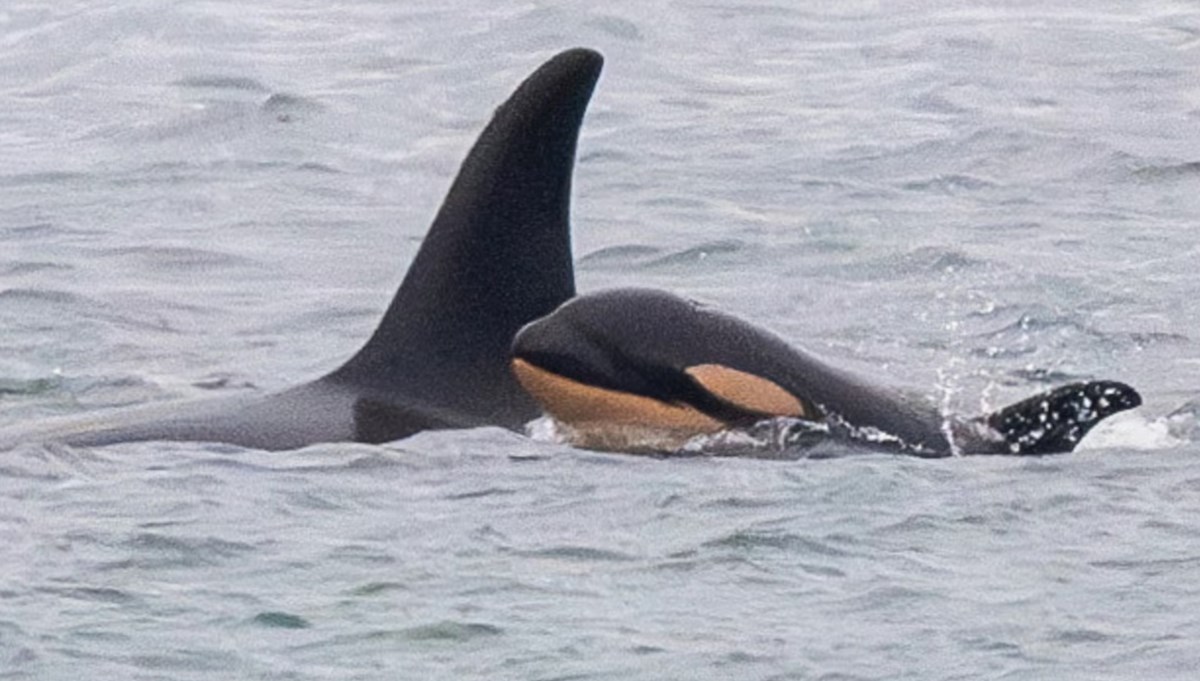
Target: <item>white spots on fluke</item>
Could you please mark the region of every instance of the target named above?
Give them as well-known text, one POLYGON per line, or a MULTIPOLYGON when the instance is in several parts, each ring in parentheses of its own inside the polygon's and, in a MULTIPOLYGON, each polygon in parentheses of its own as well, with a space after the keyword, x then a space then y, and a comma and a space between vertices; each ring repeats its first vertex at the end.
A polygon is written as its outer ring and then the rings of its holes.
POLYGON ((1066 385, 1035 399, 1014 405, 998 413, 991 421, 992 425, 1006 441, 1008 452, 1014 454, 1040 454, 1071 451, 1094 425, 1111 414, 1140 405, 1140 398, 1136 392, 1121 384, 1105 382, 1066 385))

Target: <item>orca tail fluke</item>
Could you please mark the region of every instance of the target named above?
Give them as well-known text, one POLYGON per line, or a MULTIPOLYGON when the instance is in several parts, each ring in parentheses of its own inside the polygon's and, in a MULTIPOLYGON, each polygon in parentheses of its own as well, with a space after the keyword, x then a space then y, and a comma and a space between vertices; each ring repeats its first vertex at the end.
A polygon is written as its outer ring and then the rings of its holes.
POLYGON ((1094 381, 1067 385, 1028 398, 980 418, 1001 439, 997 453, 1024 455, 1039 455, 1070 452, 1095 425, 1111 415, 1140 406, 1143 401, 1138 392, 1126 384, 1113 381, 1094 381))
POLYGON ((577 48, 557 54, 528 77, 498 109, 466 157, 400 287, 376 331, 358 353, 324 380, 377 387, 382 393, 397 385, 433 404, 478 416, 482 421, 515 427, 537 414, 537 409, 512 378, 508 365, 509 345, 520 326, 550 312, 575 294, 569 220, 570 197, 577 139, 587 105, 603 65, 602 56, 592 50, 577 48))

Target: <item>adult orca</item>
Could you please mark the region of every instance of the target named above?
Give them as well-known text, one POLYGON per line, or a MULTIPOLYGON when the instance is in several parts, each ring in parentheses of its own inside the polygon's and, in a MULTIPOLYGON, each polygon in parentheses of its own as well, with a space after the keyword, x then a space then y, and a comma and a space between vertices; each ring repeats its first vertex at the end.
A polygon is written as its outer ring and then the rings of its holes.
POLYGON ((635 451, 671 451, 690 438, 777 417, 794 418, 806 434, 820 432, 927 458, 957 454, 1046 454, 1071 451, 1090 429, 1106 416, 1141 405, 1139 393, 1121 382, 1097 381, 1066 385, 977 418, 947 417, 926 399, 886 387, 831 366, 770 333, 734 317, 662 291, 642 289, 619 289, 579 296, 521 330, 514 339, 512 366, 519 381, 564 428, 571 443, 590 448, 635 451))
POLYGON ((319 442, 356 441, 375 443, 393 440, 427 429, 492 425, 517 429, 541 412, 510 374, 508 353, 514 334, 524 324, 546 314, 575 294, 569 227, 569 205, 576 145, 584 113, 602 67, 602 56, 585 48, 560 52, 529 76, 496 112, 465 159, 399 289, 373 335, 350 360, 326 376, 276 394, 163 405, 150 408, 88 414, 0 434, 0 448, 24 442, 52 442, 88 446, 145 440, 210 441, 271 450, 296 448, 319 442))

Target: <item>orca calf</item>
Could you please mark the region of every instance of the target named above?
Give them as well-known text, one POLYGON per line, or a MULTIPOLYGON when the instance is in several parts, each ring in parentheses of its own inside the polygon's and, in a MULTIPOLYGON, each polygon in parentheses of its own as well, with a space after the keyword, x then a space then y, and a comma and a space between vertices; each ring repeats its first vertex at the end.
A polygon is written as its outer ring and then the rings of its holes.
POLYGON ((805 426, 804 433, 819 432, 921 457, 942 457, 957 454, 1037 455, 1071 451, 1095 424, 1112 414, 1141 405, 1139 393, 1121 382, 1099 381, 1066 385, 977 418, 947 417, 926 399, 889 388, 830 366, 774 335, 731 316, 662 291, 643 289, 617 289, 578 297, 519 331, 512 346, 512 370, 523 386, 565 430, 572 444, 597 449, 651 452, 675 451, 692 437, 750 425, 773 417, 788 417, 805 426))
POLYGON ((374 334, 356 355, 329 375, 276 394, 159 405, 141 409, 100 412, 0 433, 0 449, 26 442, 52 442, 87 446, 146 440, 210 441, 271 450, 292 449, 315 443, 336 441, 385 442, 428 429, 493 425, 517 429, 541 412, 513 378, 509 366, 509 348, 519 327, 549 312, 575 294, 569 227, 569 207, 576 144, 584 113, 602 67, 603 57, 588 49, 574 49, 558 54, 529 76, 497 111, 467 156, 401 285, 374 334))

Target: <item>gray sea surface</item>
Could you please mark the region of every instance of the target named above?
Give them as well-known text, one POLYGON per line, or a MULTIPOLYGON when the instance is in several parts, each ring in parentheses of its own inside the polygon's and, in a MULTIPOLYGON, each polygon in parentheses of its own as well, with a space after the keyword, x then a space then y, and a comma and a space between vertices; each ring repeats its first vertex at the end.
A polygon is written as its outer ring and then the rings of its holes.
POLYGON ((862 451, 823 459, 654 458, 590 452, 497 429, 427 433, 383 446, 332 444, 279 454, 192 443, 142 443, 87 450, 31 444, 0 454, 0 679, 1137 679, 1193 678, 1200 665, 1200 166, 1200 9, 1194 2, 908 2, 768 3, 402 2, 8 0, 0 14, 0 427, 108 407, 294 385, 338 366, 369 334, 403 275, 462 157, 496 105, 543 60, 567 46, 593 46, 608 59, 580 138, 573 218, 580 290, 651 285, 710 302, 845 367, 926 393, 957 412, 980 413, 1072 379, 1117 378, 1138 387, 1146 404, 1101 425, 1074 454, 1043 458, 970 457, 931 461, 862 451))

